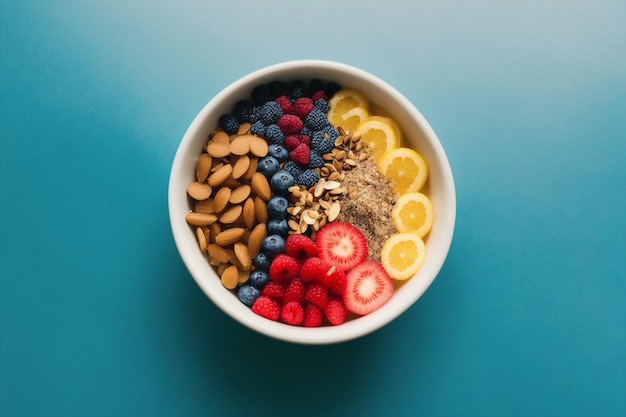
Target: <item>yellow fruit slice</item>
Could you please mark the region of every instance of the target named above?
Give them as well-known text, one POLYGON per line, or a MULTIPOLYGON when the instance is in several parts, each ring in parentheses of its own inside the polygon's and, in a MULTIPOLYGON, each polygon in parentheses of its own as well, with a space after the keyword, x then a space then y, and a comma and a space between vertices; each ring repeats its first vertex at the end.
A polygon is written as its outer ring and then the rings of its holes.
POLYGON ((392 210, 392 218, 397 231, 400 232, 416 232, 418 236, 423 237, 429 232, 432 226, 434 217, 434 212, 432 202, 426 195, 419 192, 410 192, 402 195, 398 198, 392 210))
POLYGON ((401 147, 390 150, 383 155, 378 162, 379 169, 381 173, 387 180, 391 181, 395 192, 400 195, 410 192, 415 192, 420 190, 425 183, 428 177, 428 167, 426 162, 422 156, 417 152, 409 148, 401 147))
POLYGON ((361 135, 361 139, 365 145, 369 148, 369 152, 375 161, 379 161, 382 156, 387 152, 395 148, 398 142, 395 130, 389 123, 375 119, 369 118, 360 123, 356 133, 361 135))
POLYGON ((369 111, 365 108, 359 106, 351 109, 342 115, 336 115, 334 120, 338 123, 332 126, 337 127, 341 126, 346 132, 351 133, 355 133, 360 123, 370 117, 369 111))
POLYGON ((411 232, 402 232, 391 236, 385 243, 382 249, 381 256, 381 263, 391 278, 398 280, 406 280, 414 276, 420 268, 425 258, 425 246, 423 241, 417 233, 411 232))
POLYGON ((392 126, 396 135, 397 143, 396 147, 397 146, 401 146, 403 137, 402 131, 399 125, 393 118, 384 116, 373 115, 369 117, 372 120, 378 120, 386 123, 392 126))
POLYGON ((344 115, 353 108, 360 107, 366 110, 368 109, 368 102, 365 96, 361 93, 353 89, 341 89, 331 97, 329 101, 329 111, 327 114, 328 119, 332 126, 336 127, 341 126, 341 124, 344 120, 344 115))

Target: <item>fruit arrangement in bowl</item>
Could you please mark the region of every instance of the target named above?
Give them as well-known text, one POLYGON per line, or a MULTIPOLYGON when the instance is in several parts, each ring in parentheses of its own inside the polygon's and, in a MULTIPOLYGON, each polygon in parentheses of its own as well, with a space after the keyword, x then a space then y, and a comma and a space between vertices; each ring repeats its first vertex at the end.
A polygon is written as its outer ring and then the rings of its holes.
POLYGON ((356 68, 325 61, 294 61, 265 68, 236 82, 211 101, 192 123, 177 153, 170 178, 170 219, 178 249, 192 275, 211 299, 234 318, 257 331, 284 340, 301 343, 333 343, 364 335, 389 322, 412 304, 431 283, 448 253, 454 222, 455 209, 453 181, 444 151, 427 123, 404 97, 386 83, 356 68))

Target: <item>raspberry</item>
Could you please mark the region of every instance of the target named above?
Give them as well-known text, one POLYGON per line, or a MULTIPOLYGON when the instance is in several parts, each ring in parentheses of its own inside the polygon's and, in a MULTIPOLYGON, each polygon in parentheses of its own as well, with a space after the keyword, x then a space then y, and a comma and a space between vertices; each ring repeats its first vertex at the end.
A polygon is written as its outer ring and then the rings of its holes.
POLYGON ((261 296, 263 296, 279 300, 283 300, 287 287, 286 282, 282 281, 270 281, 265 285, 261 291, 261 296))
POLYGON ((293 234, 288 236, 285 242, 285 254, 293 257, 297 259, 301 262, 305 262, 308 258, 316 256, 317 252, 317 248, 315 242, 307 236, 300 234, 293 234))
MULTIPOLYGON (((316 185, 321 177, 315 170, 311 169, 307 169, 297 178, 296 182, 301 185, 305 186, 308 190, 315 185, 316 185)), ((314 155, 316 154, 311 154, 314 155)))
POLYGON ((291 101, 288 97, 282 95, 275 100, 280 106, 283 112, 283 114, 291 114, 293 111, 293 105, 291 101))
POLYGON ((347 286, 347 276, 343 271, 339 269, 335 269, 335 270, 330 276, 331 285, 328 287, 331 292, 338 295, 342 295, 346 292, 347 286))
POLYGON ((310 148, 306 144, 302 143, 289 153, 289 158, 293 161, 303 165, 308 165, 310 158, 310 148))
POLYGON ((278 301, 268 297, 260 296, 252 305, 252 311, 257 314, 261 316, 270 320, 277 321, 279 320, 281 313, 281 309, 280 305, 278 301))
POLYGON ((302 323, 304 319, 305 315, 303 307, 299 303, 294 301, 291 301, 284 304, 281 311, 280 315, 283 322, 287 324, 296 326, 302 323))
POLYGON ((305 290, 305 286, 303 280, 295 276, 289 283, 285 292, 283 299, 283 303, 287 303, 293 301, 298 302, 296 303, 301 304, 304 302, 305 290))
POLYGON ((303 144, 310 145, 311 141, 310 137, 306 135, 300 134, 295 134, 291 135, 288 135, 285 137, 284 144, 286 148, 290 151, 294 150, 298 145, 303 144))
POLYGON ((280 105, 274 101, 269 101, 262 106, 261 105, 260 114, 260 120, 263 124, 268 125, 276 123, 279 118, 284 114, 280 105))
POLYGON ((333 325, 339 325, 345 322, 347 314, 347 310, 345 305, 341 298, 336 296, 331 296, 328 301, 327 305, 323 310, 326 317, 329 322, 333 325))
POLYGON ((313 109, 306 117, 304 120, 305 124, 310 130, 314 131, 318 131, 323 129, 328 126, 329 126, 329 122, 327 118, 325 113, 318 109, 313 109))
MULTIPOLYGON (((317 257, 311 257, 306 260, 302 266, 300 273, 301 280, 308 281, 320 280, 327 276, 330 266, 323 261, 317 257)), ((296 234, 291 236, 297 236, 296 234)))
MULTIPOLYGON (((327 102, 329 98, 326 93, 322 90, 317 90, 319 91, 315 91, 311 96, 312 101, 316 103, 320 100, 323 100, 327 102)), ((327 109, 326 113, 328 111, 327 109)))
POLYGON ((321 327, 323 320, 323 313, 321 309, 316 305, 311 303, 307 303, 304 308, 304 318, 302 324, 305 327, 321 327))
POLYGON ((312 168, 320 168, 324 166, 326 162, 319 154, 315 152, 311 152, 310 154, 309 167, 312 168))
POLYGON ((298 178, 300 174, 301 176, 302 170, 300 167, 296 162, 289 160, 284 165, 282 169, 283 170, 291 174, 293 178, 298 178))
POLYGON ((318 306, 323 309, 327 306, 329 298, 328 291, 324 286, 316 282, 312 282, 306 289, 305 294, 305 300, 314 304, 318 306))
POLYGON ((301 265, 296 259, 290 256, 283 254, 279 254, 273 259, 269 269, 269 275, 272 280, 277 281, 284 281, 292 279, 298 276, 300 271, 301 265))
POLYGON ((239 123, 233 114, 225 114, 220 117, 219 121, 219 125, 224 131, 230 135, 236 133, 239 127, 239 123))
POLYGON ((284 139, 284 135, 279 126, 275 124, 271 124, 265 128, 265 135, 266 139, 269 144, 283 144, 284 139))
POLYGON ((313 102, 309 97, 303 97, 296 100, 293 105, 293 114, 297 116, 302 119, 303 119, 312 111, 314 107, 313 102))
POLYGON ((303 126, 303 121, 298 117, 294 115, 290 114, 285 114, 278 119, 277 124, 282 132, 286 135, 299 133, 303 126))

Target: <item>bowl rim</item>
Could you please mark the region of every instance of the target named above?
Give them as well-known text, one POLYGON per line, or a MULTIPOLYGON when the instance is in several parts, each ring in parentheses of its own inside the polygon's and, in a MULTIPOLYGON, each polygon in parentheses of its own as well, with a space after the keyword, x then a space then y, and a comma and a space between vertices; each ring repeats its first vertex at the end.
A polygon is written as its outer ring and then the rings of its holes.
MULTIPOLYGON (((286 61, 260 68, 234 81, 209 100, 191 122, 177 148, 171 168, 168 186, 168 208, 170 223, 176 247, 189 273, 208 298, 222 311, 241 324, 257 332, 278 340, 300 344, 330 344, 343 342, 361 337, 380 329, 401 315, 419 299, 437 277, 449 252, 452 241, 456 219, 456 195, 453 175, 447 156, 439 139, 428 122, 415 106, 402 94, 388 83, 372 74, 356 67, 339 62, 324 60, 307 59, 286 61), (235 297, 231 297, 240 305, 236 308, 230 298, 216 295, 215 284, 204 278, 207 267, 212 270, 199 250, 193 233, 184 219, 184 213, 188 212, 189 207, 185 208, 183 202, 187 197, 184 192, 181 199, 180 177, 195 164, 196 155, 190 165, 189 148, 209 115, 225 102, 242 98, 235 94, 244 87, 251 87, 273 79, 288 79, 282 75, 307 71, 340 74, 346 77, 357 77, 359 82, 367 83, 384 92, 395 101, 420 128, 440 166, 441 179, 445 185, 445 197, 448 203, 444 209, 448 221, 441 224, 439 250, 428 258, 431 264, 428 276, 416 283, 409 283, 413 288, 393 303, 387 303, 380 309, 364 317, 355 319, 338 326, 327 326, 316 328, 296 327, 265 319, 255 314, 235 297), (249 313, 240 315, 242 305, 249 313), (204 265, 198 263, 200 258, 204 260, 204 265)), ((291 75, 289 79, 299 78, 291 75)), ((218 279, 219 288, 223 291, 218 279)))

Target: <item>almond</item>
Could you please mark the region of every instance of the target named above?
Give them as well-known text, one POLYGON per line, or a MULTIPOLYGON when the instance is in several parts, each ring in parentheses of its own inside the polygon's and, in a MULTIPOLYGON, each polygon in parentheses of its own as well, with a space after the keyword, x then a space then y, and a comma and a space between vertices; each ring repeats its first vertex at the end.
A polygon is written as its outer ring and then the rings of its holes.
POLYGON ((214 211, 217 213, 221 213, 226 207, 229 201, 231 194, 231 190, 227 187, 221 187, 216 193, 214 199, 214 211))
POLYGON ((196 235, 200 249, 203 254, 207 249, 207 239, 205 233, 201 227, 197 227, 196 230, 196 235))
POLYGON ((233 166, 232 179, 238 179, 245 175, 245 174, 249 168, 250 164, 250 159, 247 155, 243 155, 239 157, 233 166))
POLYGON ((259 172, 255 172, 252 176, 251 180, 251 184, 252 190, 257 196, 266 201, 269 201, 271 197, 271 189, 269 183, 267 179, 263 174, 259 172))
POLYGON ((234 251, 237 258, 243 269, 244 270, 250 270, 252 264, 250 255, 247 246, 237 241, 234 245, 234 251))
POLYGON ((207 153, 203 153, 199 158, 196 164, 196 171, 198 182, 202 182, 206 181, 212 165, 212 156, 207 153))
POLYGON ((229 261, 228 254, 225 249, 224 249, 220 246, 214 243, 207 245, 207 251, 210 257, 211 257, 217 260, 221 263, 225 263, 229 261))
POLYGON ((248 197, 244 204, 242 213, 244 222, 247 228, 251 230, 254 226, 256 220, 255 203, 253 197, 248 197))
POLYGON ((267 235, 267 229, 265 223, 258 223, 250 233, 248 240, 248 252, 251 258, 255 257, 260 251, 263 241, 267 235))
POLYGON ((198 213, 188 213, 185 217, 188 224, 195 226, 204 226, 214 224, 217 220, 217 216, 212 214, 198 213))
POLYGON ((218 234, 215 238, 215 242, 222 247, 230 245, 240 240, 245 233, 245 229, 240 227, 235 227, 233 228, 227 229, 218 234))
POLYGON ((214 204, 214 200, 210 198, 202 201, 196 201, 194 207, 194 211, 200 213, 213 214, 215 213, 214 204))
POLYGON ((230 153, 230 145, 228 142, 216 141, 211 141, 207 146, 207 153, 211 155, 212 157, 217 158, 222 158, 228 156, 230 153))
POLYGON ((224 287, 228 289, 233 289, 237 287, 239 272, 237 266, 231 265, 222 272, 221 278, 221 282, 224 287))
POLYGON ((228 178, 229 178, 232 172, 232 165, 226 164, 221 167, 211 174, 211 175, 208 179, 208 184, 213 187, 216 187, 220 185, 228 178))
POLYGON ((237 155, 241 155, 239 156, 246 155, 250 150, 251 141, 255 137, 251 135, 242 135, 235 138, 230 144, 230 153, 237 155))
POLYGON ((242 206, 240 205, 234 205, 227 210, 219 217, 219 221, 223 224, 230 224, 234 223, 238 219, 242 212, 242 206))
POLYGON ((260 157, 265 157, 268 153, 268 144, 266 140, 260 137, 252 136, 252 139, 250 143, 250 152, 254 155, 260 157))
POLYGON ((228 134, 224 131, 222 130, 218 130, 212 135, 211 140, 214 142, 219 142, 228 143, 230 142, 230 138, 228 134))
POLYGON ((268 219, 268 213, 266 204, 260 197, 256 197, 255 200, 255 210, 256 218, 259 223, 267 223, 268 219))
POLYGON ((230 204, 240 204, 249 197, 251 190, 251 186, 245 184, 238 187, 231 192, 229 200, 230 204))
POLYGON ((204 183, 198 182, 193 182, 188 186, 187 191, 188 195, 195 200, 200 201, 208 199, 212 193, 212 189, 210 185, 204 183))

